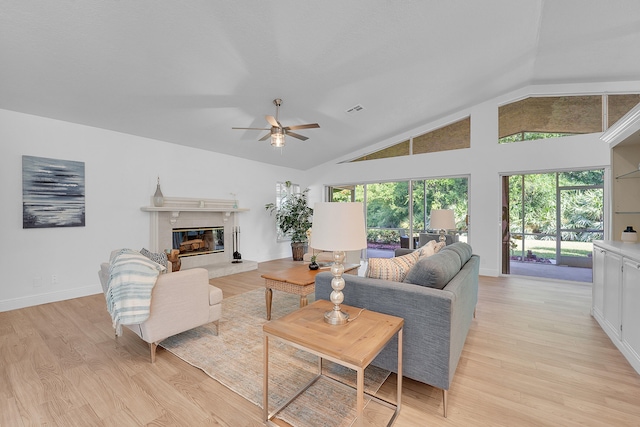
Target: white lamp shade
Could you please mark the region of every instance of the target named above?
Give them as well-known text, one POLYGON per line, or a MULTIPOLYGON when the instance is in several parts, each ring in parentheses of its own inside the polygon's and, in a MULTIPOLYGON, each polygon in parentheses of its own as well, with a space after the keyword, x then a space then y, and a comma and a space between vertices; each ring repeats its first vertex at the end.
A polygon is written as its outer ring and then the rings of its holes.
POLYGON ((450 209, 432 209, 430 216, 430 228, 439 230, 441 229, 448 230, 452 230, 456 228, 455 223, 454 215, 454 211, 450 209))
POLYGON ((314 249, 329 251, 343 251, 360 250, 367 246, 363 203, 359 202, 321 202, 314 205, 312 228, 312 244, 314 249))

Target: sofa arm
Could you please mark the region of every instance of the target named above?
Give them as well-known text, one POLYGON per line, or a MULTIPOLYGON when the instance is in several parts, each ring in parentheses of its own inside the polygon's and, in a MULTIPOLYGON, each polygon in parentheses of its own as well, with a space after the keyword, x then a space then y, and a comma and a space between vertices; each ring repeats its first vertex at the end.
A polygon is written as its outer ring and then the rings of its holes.
POLYGON ((148 342, 157 342, 168 337, 208 322, 209 316, 210 287, 207 270, 202 268, 194 268, 181 271, 159 275, 152 292, 150 315, 149 319, 139 326, 141 338, 148 342))
POLYGON ((394 256, 397 257, 401 256, 414 252, 414 249, 402 248, 396 248, 394 252, 394 256))

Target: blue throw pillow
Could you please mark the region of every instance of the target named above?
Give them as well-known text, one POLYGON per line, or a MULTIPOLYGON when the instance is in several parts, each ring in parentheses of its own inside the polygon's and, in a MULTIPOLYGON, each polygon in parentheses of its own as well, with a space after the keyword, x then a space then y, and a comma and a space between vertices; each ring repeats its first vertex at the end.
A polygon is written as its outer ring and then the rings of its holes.
POLYGON ((450 250, 456 252, 460 258, 462 267, 470 259, 472 255, 472 249, 470 245, 464 242, 456 242, 452 244, 444 247, 442 250, 450 250))
POLYGON ((444 288, 447 284, 459 271, 462 265, 458 254, 454 251, 445 251, 443 250, 429 257, 424 257, 419 260, 408 273, 403 282, 440 289, 444 288))

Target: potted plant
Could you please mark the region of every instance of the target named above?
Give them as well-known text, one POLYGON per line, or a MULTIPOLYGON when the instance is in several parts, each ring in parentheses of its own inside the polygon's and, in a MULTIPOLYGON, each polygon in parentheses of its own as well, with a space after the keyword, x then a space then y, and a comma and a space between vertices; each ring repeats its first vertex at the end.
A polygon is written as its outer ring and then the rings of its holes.
POLYGON ((312 255, 310 259, 309 269, 312 270, 317 270, 319 269, 319 265, 316 261, 316 255, 312 255))
MULTIPOLYGON (((313 214, 313 209, 308 206, 307 198, 308 188, 303 191, 298 193, 288 193, 282 197, 279 209, 274 203, 265 204, 265 209, 275 216, 277 226, 284 235, 290 236, 293 256, 293 260, 302 261, 305 250, 307 239, 307 230, 311 228, 311 218, 313 214)), ((291 182, 287 181, 285 184, 287 188, 291 188, 291 182)))

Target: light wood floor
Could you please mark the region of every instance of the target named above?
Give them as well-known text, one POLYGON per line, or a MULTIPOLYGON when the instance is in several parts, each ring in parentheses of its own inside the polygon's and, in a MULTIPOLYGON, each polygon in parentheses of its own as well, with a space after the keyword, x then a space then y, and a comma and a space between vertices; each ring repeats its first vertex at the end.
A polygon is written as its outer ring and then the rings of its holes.
MULTIPOLYGON (((403 407, 395 426, 640 426, 640 378, 589 315, 591 285, 539 281, 534 279, 481 277, 479 303, 449 395, 449 418, 443 419, 440 390, 410 380, 404 379, 403 407)), ((197 425, 261 426, 261 410, 199 371, 159 347, 156 364, 149 364, 148 346, 128 330, 115 342, 102 294, 77 299, 0 313, 0 426, 80 426, 197 425)), ((260 274, 290 265, 293 261, 280 260, 259 264, 259 270, 212 280, 227 297, 263 286, 260 274)), ((396 376, 392 375, 383 386, 379 394, 390 398, 394 397, 396 376)))

